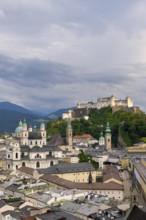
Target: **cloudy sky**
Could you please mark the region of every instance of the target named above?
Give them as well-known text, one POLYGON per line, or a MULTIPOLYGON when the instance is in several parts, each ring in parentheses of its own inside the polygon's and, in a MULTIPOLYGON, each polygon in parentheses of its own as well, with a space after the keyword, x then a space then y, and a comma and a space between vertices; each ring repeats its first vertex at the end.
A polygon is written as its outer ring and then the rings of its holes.
POLYGON ((9 101, 21 105, 30 109, 34 109, 48 112, 61 108, 75 106, 78 101, 96 101, 97 97, 114 95, 119 98, 123 99, 127 96, 131 96, 134 100, 134 104, 141 107, 145 112, 146 108, 145 96, 146 92, 146 0, 62 0, 1 0, 0 5, 0 101, 9 101))

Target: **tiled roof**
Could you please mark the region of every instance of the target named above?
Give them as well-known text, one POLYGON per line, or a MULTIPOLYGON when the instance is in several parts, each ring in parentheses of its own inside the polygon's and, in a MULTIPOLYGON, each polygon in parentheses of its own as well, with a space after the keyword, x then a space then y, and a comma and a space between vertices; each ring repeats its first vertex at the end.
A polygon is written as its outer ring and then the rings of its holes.
POLYGON ((46 174, 46 175, 41 176, 40 180, 41 179, 51 183, 56 184, 56 185, 64 187, 68 189, 74 189, 91 190, 124 190, 123 185, 118 184, 113 182, 109 183, 94 183, 90 184, 86 183, 77 183, 66 180, 61 178, 57 176, 49 175, 46 174))
POLYGON ((117 180, 122 182, 122 179, 119 175, 119 174, 112 172, 110 172, 103 175, 103 182, 108 180, 112 178, 116 179, 117 180))
POLYGON ((73 139, 85 139, 94 138, 89 134, 85 134, 81 135, 80 136, 78 135, 74 136, 73 139))
POLYGON ((57 164, 55 165, 45 169, 39 169, 40 174, 41 173, 48 174, 53 174, 68 173, 82 172, 86 172, 95 171, 95 168, 91 165, 93 164, 86 162, 82 162, 84 163, 71 163, 65 164, 67 163, 57 164))
POLYGON ((39 215, 37 217, 42 220, 80 220, 82 219, 78 217, 62 211, 57 211, 59 210, 55 211, 56 210, 52 211, 51 211, 47 213, 39 215))
POLYGON ((63 151, 56 146, 51 146, 45 145, 41 147, 37 146, 35 146, 31 148, 30 148, 27 146, 21 146, 21 152, 39 152, 54 151, 63 151))
POLYGON ((23 173, 30 174, 28 175, 33 175, 33 171, 34 173, 35 169, 29 167, 23 166, 18 169, 18 170, 23 173))

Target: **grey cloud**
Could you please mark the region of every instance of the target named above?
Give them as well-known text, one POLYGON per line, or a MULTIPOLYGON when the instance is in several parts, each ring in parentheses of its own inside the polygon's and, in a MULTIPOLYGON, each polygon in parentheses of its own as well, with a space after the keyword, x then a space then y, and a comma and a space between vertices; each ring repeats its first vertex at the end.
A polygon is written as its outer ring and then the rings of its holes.
POLYGON ((86 101, 93 100, 101 96, 107 96, 111 93, 118 96, 130 95, 139 103, 144 106, 144 99, 138 100, 145 92, 145 73, 146 69, 145 58, 146 18, 145 10, 146 4, 144 1, 130 0, 109 0, 111 1, 103 0, 56 0, 6 0, 0 2, 0 70, 1 98, 21 104, 29 107, 43 109, 49 109, 72 106, 78 101, 86 101))

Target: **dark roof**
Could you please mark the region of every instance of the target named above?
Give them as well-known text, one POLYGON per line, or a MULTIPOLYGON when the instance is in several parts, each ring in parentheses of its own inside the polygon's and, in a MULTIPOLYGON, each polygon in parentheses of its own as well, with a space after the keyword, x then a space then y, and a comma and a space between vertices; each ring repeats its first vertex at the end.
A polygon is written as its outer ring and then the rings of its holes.
POLYGON ((38 218, 44 220, 49 220, 47 219, 52 220, 81 220, 81 218, 75 216, 65 212, 61 211, 57 211, 59 210, 55 211, 51 211, 47 213, 39 215, 38 214, 38 218))
POLYGON ((118 184, 113 182, 107 183, 90 183, 92 184, 84 183, 77 183, 69 181, 54 175, 44 175, 39 178, 42 179, 46 181, 47 182, 49 182, 59 186, 64 187, 68 189, 74 189, 91 190, 124 190, 124 189, 123 185, 118 184))
POLYGON ((16 183, 9 185, 6 189, 6 190, 15 191, 22 185, 20 184, 14 184, 16 183))
POLYGON ((146 212, 140 208, 135 205, 134 205, 128 213, 125 218, 125 220, 146 220, 146 212))
POLYGON ((48 143, 49 145, 53 145, 57 146, 65 144, 64 143, 64 139, 60 136, 62 135, 57 134, 53 136, 52 136, 48 143))
POLYGON ((49 167, 45 169, 39 169, 40 174, 41 173, 48 174, 53 174, 68 173, 82 172, 86 172, 95 171, 95 168, 91 165, 93 164, 86 162, 82 162, 84 163, 70 163, 66 164, 66 163, 57 164, 53 166, 49 167))
POLYGON ((1 208, 6 205, 5 201, 1 200, 0 201, 0 208, 1 208))
POLYGON ((29 148, 29 146, 21 146, 21 152, 44 152, 49 151, 47 152, 52 151, 63 151, 56 146, 51 146, 45 145, 41 147, 37 146, 33 146, 32 148, 29 148))

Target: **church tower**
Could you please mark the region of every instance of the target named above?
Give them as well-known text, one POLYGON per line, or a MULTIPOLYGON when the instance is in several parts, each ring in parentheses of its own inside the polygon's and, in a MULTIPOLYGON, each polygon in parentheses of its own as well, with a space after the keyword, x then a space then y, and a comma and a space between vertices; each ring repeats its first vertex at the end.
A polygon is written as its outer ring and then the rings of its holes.
POLYGON ((105 144, 105 137, 104 139, 103 134, 102 131, 99 139, 99 146, 104 146, 105 144))
POLYGON ((72 134, 72 128, 70 119, 69 118, 67 127, 66 132, 66 140, 68 145, 71 146, 72 146, 73 139, 72 134))
POLYGON ((111 151, 111 130, 109 124, 109 122, 107 122, 105 133, 105 146, 107 151, 111 151))
POLYGON ((24 118, 24 121, 22 125, 22 131, 21 134, 22 132, 21 143, 23 145, 28 145, 28 132, 26 120, 24 118))
POLYGON ((43 120, 43 118, 40 125, 40 129, 42 140, 42 145, 46 145, 46 133, 45 124, 43 120))

